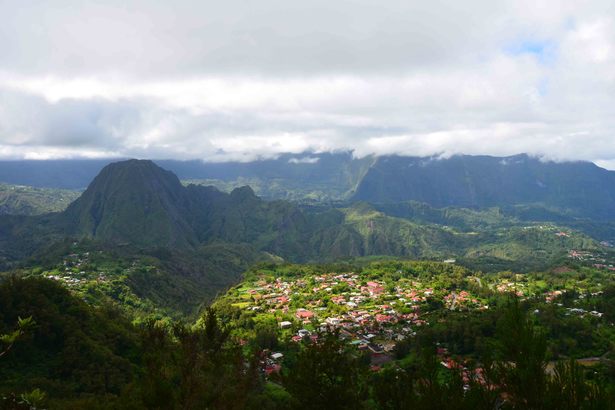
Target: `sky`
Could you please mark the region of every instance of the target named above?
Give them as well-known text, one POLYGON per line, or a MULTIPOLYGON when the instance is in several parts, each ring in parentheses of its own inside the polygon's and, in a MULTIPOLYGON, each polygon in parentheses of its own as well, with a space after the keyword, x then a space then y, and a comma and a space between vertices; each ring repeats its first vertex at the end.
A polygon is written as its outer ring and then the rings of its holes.
POLYGON ((15 1, 0 1, 0 159, 36 159, 121 157, 250 161, 288 153, 353 152, 355 156, 396 154, 414 156, 468 154, 510 155, 526 153, 553 160, 589 160, 615 170, 615 1, 496 1, 397 1, 295 0, 223 1, 15 1))

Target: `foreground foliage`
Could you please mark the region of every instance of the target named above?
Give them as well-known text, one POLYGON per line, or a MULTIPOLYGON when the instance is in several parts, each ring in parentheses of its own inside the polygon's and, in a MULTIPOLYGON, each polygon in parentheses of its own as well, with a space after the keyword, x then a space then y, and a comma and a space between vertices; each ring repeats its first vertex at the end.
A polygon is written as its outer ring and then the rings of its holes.
MULTIPOLYGON (((598 336, 591 348, 603 357, 598 365, 587 367, 570 357, 585 352, 559 346, 557 335, 585 321, 592 323, 595 319, 537 315, 535 300, 488 293, 487 283, 510 280, 504 273, 500 279, 482 276, 484 299, 494 307, 485 311, 444 309, 426 300, 421 306, 429 323, 414 335, 398 342, 388 363, 373 364, 374 355, 360 350, 342 338, 339 329, 314 329, 311 336, 296 342, 288 339, 276 320, 270 322, 265 313, 245 313, 222 298, 193 325, 150 319, 134 325, 119 310, 104 306, 91 306, 74 296, 59 283, 40 278, 10 279, 0 284, 0 334, 13 334, 20 319, 31 316, 36 325, 27 325, 9 352, 0 358, 0 408, 126 409, 286 409, 291 408, 336 409, 607 409, 614 401, 613 343, 604 345, 598 336), (272 360, 272 352, 283 352, 283 358, 272 360), (470 333, 473 337, 469 343, 464 340, 470 333)), ((359 267, 337 265, 341 272, 352 267, 373 280, 404 280, 404 274, 430 282, 434 289, 468 289, 477 274, 454 265, 401 262, 380 262, 359 267)), ((279 277, 309 279, 310 275, 323 275, 335 266, 268 265, 249 272, 247 278, 256 278, 264 269, 279 277)), ((600 309, 613 305, 615 293, 606 283, 605 290, 588 303, 600 309)), ((538 275, 525 284, 525 289, 540 289, 538 275)), ((596 282, 576 280, 591 292, 596 282)), ((557 274, 547 284, 547 292, 556 285, 557 274)), ((547 312, 550 305, 540 302, 540 309, 547 312)), ((565 312, 567 300, 559 299, 565 312)), ((605 324, 600 333, 613 328, 605 324)))

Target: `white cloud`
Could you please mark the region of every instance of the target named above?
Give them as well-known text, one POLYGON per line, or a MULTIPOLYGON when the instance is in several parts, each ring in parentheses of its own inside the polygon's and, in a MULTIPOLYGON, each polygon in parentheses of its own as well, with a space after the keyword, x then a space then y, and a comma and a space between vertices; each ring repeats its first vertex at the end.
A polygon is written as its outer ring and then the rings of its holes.
POLYGON ((451 155, 457 153, 504 155, 525 152, 553 159, 585 159, 607 164, 615 163, 614 115, 615 96, 615 13, 612 2, 545 1, 389 2, 374 3, 369 1, 292 3, 268 0, 261 2, 152 2, 59 2, 52 4, 5 1, 0 7, 0 30, 0 158, 34 158, 124 156, 246 161, 288 153, 352 150, 357 154, 451 155))
POLYGON ((294 157, 289 159, 287 163, 296 164, 314 164, 318 163, 320 158, 318 157, 314 157, 306 156, 304 157, 298 158, 294 157))

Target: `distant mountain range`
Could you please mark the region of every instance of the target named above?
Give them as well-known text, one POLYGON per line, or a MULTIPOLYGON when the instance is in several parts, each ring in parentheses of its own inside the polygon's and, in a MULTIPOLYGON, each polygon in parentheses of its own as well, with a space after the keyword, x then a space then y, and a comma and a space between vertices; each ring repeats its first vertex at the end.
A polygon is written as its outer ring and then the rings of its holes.
POLYGON ((544 162, 525 155, 503 158, 480 156, 456 156, 445 160, 422 158, 413 158, 392 156, 379 158, 360 181, 352 199, 380 203, 391 203, 412 200, 426 203, 434 207, 452 206, 469 208, 508 207, 516 205, 539 205, 570 212, 576 216, 602 220, 615 220, 615 173, 598 167, 590 162, 544 162))
MULTIPOLYGON (((247 185, 259 196, 265 199, 285 199, 314 204, 333 201, 353 202, 360 201, 383 204, 398 203, 413 200, 436 208, 453 207, 480 209, 492 207, 508 208, 518 206, 528 206, 534 209, 540 208, 543 216, 550 212, 570 218, 584 218, 596 221, 615 221, 615 173, 601 168, 590 162, 549 162, 523 155, 508 157, 470 156, 456 156, 446 159, 390 156, 355 159, 350 153, 328 154, 283 155, 276 159, 249 162, 207 163, 196 161, 158 160, 156 164, 173 172, 185 184, 212 185, 226 192, 247 185)), ((76 161, 0 161, 0 182, 54 188, 84 189, 110 160, 80 160, 76 161)))
MULTIPOLYGON (((349 195, 351 190, 359 181, 374 161, 373 157, 354 159, 350 153, 297 155, 285 154, 277 158, 250 162, 235 162, 213 163, 199 161, 155 160, 156 164, 175 173, 181 180, 213 182, 217 185, 242 186, 248 180, 255 190, 261 190, 260 195, 272 199, 291 199, 317 193, 338 199, 349 195)), ((121 161, 121 159, 98 160, 0 161, 0 182, 38 187, 72 189, 84 189, 103 168, 110 163, 121 161)))
MULTIPOLYGON (((35 217, 0 217, 0 242, 8 260, 17 259, 61 238, 85 239, 144 249, 164 248, 197 251, 200 247, 218 243, 234 245, 248 245, 256 252, 262 252, 293 261, 326 260, 377 255, 438 258, 476 254, 477 249, 486 245, 510 247, 509 241, 519 240, 522 247, 530 250, 531 242, 546 240, 551 250, 545 253, 549 259, 572 246, 594 246, 591 239, 578 234, 569 240, 578 239, 575 244, 562 240, 552 242, 551 233, 544 231, 531 241, 515 236, 516 229, 529 224, 522 218, 496 210, 441 210, 416 202, 388 203, 384 196, 376 196, 380 204, 371 205, 365 201, 341 204, 309 206, 280 200, 266 201, 259 198, 248 185, 226 193, 210 186, 182 185, 176 175, 147 160, 129 160, 108 164, 94 179, 85 192, 63 212, 35 217)), ((362 182, 355 197, 365 195, 366 189, 362 182)), ((372 181, 372 169, 382 170, 381 166, 371 168, 365 178, 372 181)), ((449 198, 453 195, 441 193, 440 198, 449 198)), ((483 256, 491 253, 477 252, 483 256)), ((533 244, 539 248, 545 244, 533 244)))

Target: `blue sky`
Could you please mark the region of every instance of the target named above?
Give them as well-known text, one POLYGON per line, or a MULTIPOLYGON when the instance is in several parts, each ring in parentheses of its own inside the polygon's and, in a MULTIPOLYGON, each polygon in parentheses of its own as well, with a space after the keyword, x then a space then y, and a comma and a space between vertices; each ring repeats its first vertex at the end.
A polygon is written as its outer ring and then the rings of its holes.
POLYGON ((544 64, 550 63, 554 63, 557 56, 557 46, 553 41, 543 40, 536 40, 520 39, 505 48, 505 51, 515 56, 522 55, 532 55, 540 62, 544 64))

